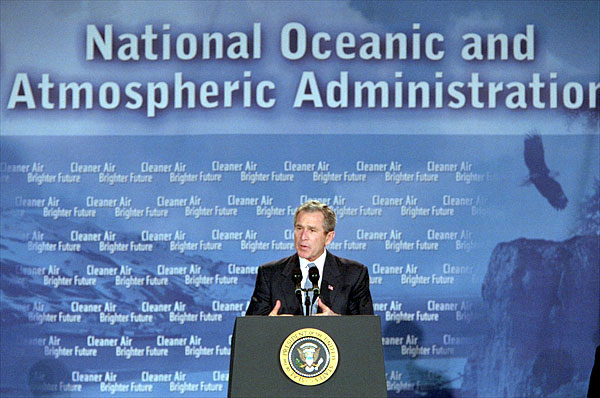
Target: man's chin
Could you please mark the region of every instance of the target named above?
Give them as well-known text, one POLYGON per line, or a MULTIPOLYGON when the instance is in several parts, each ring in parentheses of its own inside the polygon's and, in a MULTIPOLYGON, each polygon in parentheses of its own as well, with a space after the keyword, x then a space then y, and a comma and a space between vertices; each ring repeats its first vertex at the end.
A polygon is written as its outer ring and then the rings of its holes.
POLYGON ((308 251, 301 250, 297 250, 297 252, 300 257, 308 259, 309 255, 310 257, 310 252, 308 251))

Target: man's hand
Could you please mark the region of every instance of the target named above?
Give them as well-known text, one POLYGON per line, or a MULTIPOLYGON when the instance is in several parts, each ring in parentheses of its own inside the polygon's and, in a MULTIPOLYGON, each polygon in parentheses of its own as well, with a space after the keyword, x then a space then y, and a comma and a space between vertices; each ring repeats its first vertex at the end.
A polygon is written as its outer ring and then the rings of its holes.
POLYGON ((321 310, 321 313, 313 314, 316 316, 339 316, 339 314, 338 314, 333 311, 321 301, 321 298, 318 298, 318 306, 321 310))
POLYGON ((279 311, 281 307, 281 303, 280 300, 276 300, 276 303, 272 310, 268 315, 269 316, 293 316, 290 314, 279 314, 279 311))

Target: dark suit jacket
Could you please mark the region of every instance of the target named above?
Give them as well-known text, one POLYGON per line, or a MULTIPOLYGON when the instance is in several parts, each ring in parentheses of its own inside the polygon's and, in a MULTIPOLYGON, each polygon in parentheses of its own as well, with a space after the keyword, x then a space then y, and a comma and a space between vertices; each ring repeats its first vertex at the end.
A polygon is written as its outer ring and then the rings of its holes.
MULTIPOLYGON (((320 297, 324 304, 340 315, 373 315, 373 308, 369 285, 368 268, 355 261, 342 258, 327 252, 323 273, 320 292, 320 297)), ((254 291, 246 315, 267 315, 274 308, 277 299, 281 301, 281 309, 279 314, 303 315, 302 308, 295 294, 295 286, 292 280, 292 271, 295 267, 299 267, 299 255, 295 255, 265 264, 259 267, 254 291)))

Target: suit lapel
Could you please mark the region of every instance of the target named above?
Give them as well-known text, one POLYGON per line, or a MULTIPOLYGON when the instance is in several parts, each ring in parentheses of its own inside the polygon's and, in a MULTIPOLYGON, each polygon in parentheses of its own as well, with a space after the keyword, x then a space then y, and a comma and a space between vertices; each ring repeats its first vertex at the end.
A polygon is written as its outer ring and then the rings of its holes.
POLYGON ((302 315, 302 310, 295 294, 295 287, 291 277, 293 269, 299 266, 299 259, 297 253, 289 258, 289 260, 283 268, 281 272, 281 284, 280 286, 283 299, 282 307, 289 310, 285 312, 298 315, 302 315))
POLYGON ((324 303, 331 307, 333 307, 336 296, 336 285, 339 284, 341 271, 340 272, 339 266, 334 256, 328 251, 326 257, 321 285, 321 297, 324 303))

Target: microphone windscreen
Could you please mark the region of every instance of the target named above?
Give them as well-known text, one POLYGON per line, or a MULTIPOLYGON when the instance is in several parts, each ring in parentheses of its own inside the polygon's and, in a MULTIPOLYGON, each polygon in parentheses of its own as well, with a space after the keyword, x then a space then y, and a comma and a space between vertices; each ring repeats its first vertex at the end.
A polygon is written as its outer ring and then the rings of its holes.
POLYGON ((319 271, 317 267, 315 266, 313 266, 309 268, 309 279, 313 284, 314 285, 318 284, 319 278, 319 271))
POLYGON ((295 268, 292 273, 292 281, 293 281, 295 285, 299 285, 301 283, 302 279, 302 274, 299 268, 295 268))

